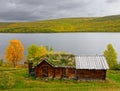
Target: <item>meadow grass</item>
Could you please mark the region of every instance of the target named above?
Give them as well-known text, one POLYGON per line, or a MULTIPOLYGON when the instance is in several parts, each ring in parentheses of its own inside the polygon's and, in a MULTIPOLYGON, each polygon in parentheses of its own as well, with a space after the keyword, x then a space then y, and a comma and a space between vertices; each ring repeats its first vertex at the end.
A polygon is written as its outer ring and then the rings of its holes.
POLYGON ((99 80, 98 82, 98 80, 90 81, 80 81, 72 80, 66 79, 68 80, 51 79, 36 79, 33 77, 29 77, 28 74, 28 70, 25 68, 13 68, 9 67, 11 68, 0 67, 0 73, 7 72, 11 74, 12 74, 13 78, 15 79, 15 83, 13 87, 11 88, 3 88, 5 89, 0 88, 0 90, 5 91, 107 91, 105 90, 112 91, 120 91, 120 71, 110 70, 107 72, 107 77, 106 81, 99 80))
POLYGON ((0 25, 0 32, 3 33, 59 33, 63 32, 61 33, 72 32, 120 32, 120 15, 114 15, 114 16, 98 17, 92 17, 86 18, 88 17, 81 18, 77 17, 79 18, 65 18, 59 19, 47 20, 32 22, 15 22, 9 23, 1 22, 0 25))

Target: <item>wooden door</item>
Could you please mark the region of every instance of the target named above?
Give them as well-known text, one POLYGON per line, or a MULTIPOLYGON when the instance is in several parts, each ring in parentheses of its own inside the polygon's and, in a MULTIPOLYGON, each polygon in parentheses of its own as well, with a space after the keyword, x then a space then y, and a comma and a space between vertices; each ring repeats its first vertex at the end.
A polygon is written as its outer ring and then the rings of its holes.
POLYGON ((48 77, 48 66, 44 66, 43 68, 42 66, 42 77, 48 77))

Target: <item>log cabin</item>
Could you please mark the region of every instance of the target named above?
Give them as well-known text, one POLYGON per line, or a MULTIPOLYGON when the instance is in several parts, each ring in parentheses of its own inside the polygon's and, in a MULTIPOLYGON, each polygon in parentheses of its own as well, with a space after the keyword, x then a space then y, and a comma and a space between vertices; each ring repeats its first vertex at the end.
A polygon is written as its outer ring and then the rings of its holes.
POLYGON ((98 56, 76 56, 75 59, 75 66, 57 66, 52 64, 46 59, 45 58, 40 61, 37 65, 38 66, 33 67, 31 62, 30 64, 29 62, 29 74, 32 75, 33 75, 40 78, 63 78, 78 79, 91 80, 95 79, 94 80, 100 79, 98 80, 105 80, 106 78, 106 73, 109 68, 109 67, 106 60, 104 56, 100 56, 96 55, 98 56))

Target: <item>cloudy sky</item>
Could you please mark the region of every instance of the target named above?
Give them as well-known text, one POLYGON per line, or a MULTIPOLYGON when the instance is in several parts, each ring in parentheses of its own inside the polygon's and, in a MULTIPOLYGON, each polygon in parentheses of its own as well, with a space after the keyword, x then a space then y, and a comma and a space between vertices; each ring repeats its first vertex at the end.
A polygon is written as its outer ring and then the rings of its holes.
POLYGON ((120 0, 0 0, 0 21, 33 21, 40 20, 53 19, 57 18, 74 17, 89 17, 102 16, 113 15, 120 14, 120 0))

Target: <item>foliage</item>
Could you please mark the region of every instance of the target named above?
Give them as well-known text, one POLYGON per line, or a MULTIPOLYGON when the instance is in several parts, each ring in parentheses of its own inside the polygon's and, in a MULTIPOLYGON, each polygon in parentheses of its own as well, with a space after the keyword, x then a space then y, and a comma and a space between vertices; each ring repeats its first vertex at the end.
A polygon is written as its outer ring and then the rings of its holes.
POLYGON ((47 54, 47 58, 50 63, 56 66, 75 66, 75 56, 72 54, 60 52, 51 52, 47 54))
POLYGON ((56 52, 53 47, 46 46, 46 47, 48 51, 47 56, 46 56, 48 60, 52 65, 59 66, 75 66, 75 56, 72 54, 65 52, 56 52))
POLYGON ((34 64, 37 64, 38 61, 41 61, 39 60, 47 55, 47 51, 46 47, 42 46, 38 46, 34 44, 28 47, 28 53, 27 58, 28 60, 26 61, 30 62, 34 62, 34 64))
POLYGON ((120 70, 120 64, 115 64, 117 65, 114 65, 113 69, 116 70, 120 70))
POLYGON ((28 62, 33 62, 33 65, 37 65, 38 63, 39 61, 40 63, 40 59, 46 57, 51 64, 58 66, 75 66, 75 58, 73 54, 71 54, 64 52, 56 52, 55 53, 54 48, 47 46, 38 46, 34 44, 28 47, 28 53, 27 57, 28 61, 27 59, 28 62))
POLYGON ((0 89, 5 89, 12 88, 15 84, 15 80, 12 74, 8 72, 0 72, 0 89))
POLYGON ((2 67, 12 67, 12 65, 11 64, 7 62, 3 62, 2 67))
POLYGON ((4 61, 2 60, 4 59, 0 59, 0 65, 1 67, 4 61))
POLYGON ((24 47, 20 40, 14 39, 15 40, 10 40, 8 47, 6 49, 5 53, 5 57, 7 61, 12 63, 14 66, 15 67, 17 63, 18 62, 22 60, 24 56, 24 47))
POLYGON ((47 50, 46 47, 42 46, 38 46, 38 49, 35 56, 38 57, 42 58, 43 57, 47 54, 47 50))
POLYGON ((1 59, 0 62, 0 66, 5 67, 12 67, 12 65, 10 63, 6 62, 3 61, 5 60, 1 59))
POLYGON ((116 15, 116 16, 99 17, 87 18, 67 18, 59 19, 49 20, 33 22, 23 22, 7 23, 0 23, 0 32, 3 33, 49 33, 53 32, 51 33, 68 32, 119 32, 120 30, 120 15, 116 15))
POLYGON ((27 54, 28 59, 33 58, 37 55, 36 54, 38 47, 34 44, 28 47, 28 56, 27 54))
POLYGON ((45 46, 49 54, 51 54, 55 52, 53 47, 45 46))
POLYGON ((104 55, 108 63, 110 68, 113 69, 117 63, 117 54, 115 50, 112 45, 113 44, 109 44, 108 43, 107 48, 104 52, 104 55))

